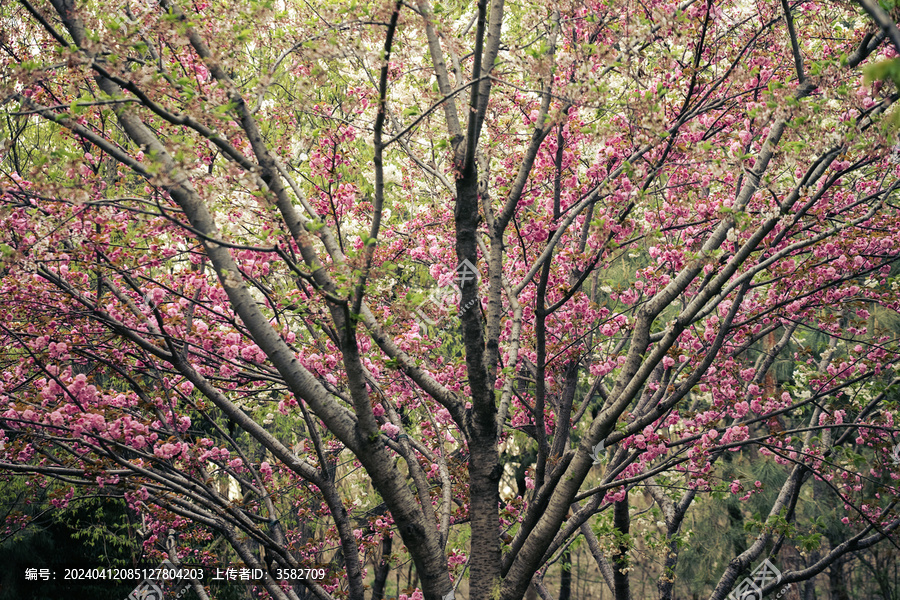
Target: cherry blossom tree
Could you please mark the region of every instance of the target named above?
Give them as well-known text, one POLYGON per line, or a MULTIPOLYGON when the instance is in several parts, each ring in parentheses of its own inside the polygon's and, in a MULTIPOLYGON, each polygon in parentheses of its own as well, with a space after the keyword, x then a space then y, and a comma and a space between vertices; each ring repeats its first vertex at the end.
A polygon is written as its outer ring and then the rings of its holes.
POLYGON ((0 7, 2 62, 2 351, 0 471, 51 487, 54 507, 101 490, 123 497, 142 521, 145 548, 163 547, 175 560, 210 560, 209 543, 222 539, 246 565, 295 568, 332 560, 326 579, 263 585, 272 598, 383 598, 392 556, 402 552, 414 564, 417 598, 521 599, 529 587, 551 598, 543 577, 581 539, 615 600, 633 598, 631 574, 638 559, 652 565, 659 599, 675 598, 689 516, 735 499, 733 516, 751 522, 707 593, 722 600, 764 559, 782 566, 780 578, 760 585, 760 593, 814 578, 878 543, 896 546, 899 450, 897 433, 898 185, 895 78, 898 33, 890 16, 876 4, 703 2, 452 3, 128 0, 19 0, 0 7), (835 508, 841 523, 816 521, 818 504, 835 508), (765 483, 747 477, 759 463, 775 471, 765 483))

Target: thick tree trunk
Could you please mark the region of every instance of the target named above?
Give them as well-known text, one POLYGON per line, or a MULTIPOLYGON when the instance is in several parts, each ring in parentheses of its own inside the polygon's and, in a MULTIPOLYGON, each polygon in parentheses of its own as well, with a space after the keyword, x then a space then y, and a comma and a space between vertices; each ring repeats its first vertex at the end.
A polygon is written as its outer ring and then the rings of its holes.
POLYGON ((487 599, 493 597, 495 587, 499 586, 500 567, 499 522, 498 506, 500 501, 498 487, 500 476, 499 455, 495 444, 486 440, 480 444, 477 440, 471 449, 469 464, 470 484, 469 482, 471 530, 472 535, 470 565, 470 599, 487 599))
MULTIPOLYGON (((485 346, 481 307, 476 278, 460 278, 459 283, 461 291, 460 309, 472 406, 467 421, 467 435, 469 447, 469 486, 471 527, 470 586, 470 599, 487 599, 493 597, 499 588, 501 559, 499 537, 499 482, 502 471, 497 443, 497 409, 493 387, 494 379, 485 367, 485 346)), ((456 252, 460 263, 467 260, 473 265, 477 264, 476 228, 479 220, 477 170, 472 162, 457 182, 456 230, 456 252)))

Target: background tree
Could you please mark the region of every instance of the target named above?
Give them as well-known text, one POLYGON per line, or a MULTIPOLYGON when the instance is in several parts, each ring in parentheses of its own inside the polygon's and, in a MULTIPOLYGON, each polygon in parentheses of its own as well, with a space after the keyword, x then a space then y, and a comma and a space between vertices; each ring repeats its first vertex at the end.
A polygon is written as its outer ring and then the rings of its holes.
POLYGON ((874 316, 898 308, 895 135, 892 24, 840 4, 798 4, 589 2, 544 4, 329 3, 313 6, 263 0, 229 3, 22 1, 2 6, 3 155, 2 470, 71 485, 71 495, 98 487, 122 496, 146 524, 145 549, 177 535, 179 560, 215 560, 209 545, 219 538, 246 564, 291 567, 330 561, 328 578, 262 586, 273 598, 380 594, 403 560, 413 596, 520 599, 529 587, 548 598, 547 576, 577 539, 587 547, 615 600, 635 597, 635 563, 657 581, 654 597, 674 598, 691 519, 726 513, 730 544, 718 544, 702 594, 721 600, 764 557, 784 567, 779 586, 810 581, 884 542, 896 546, 896 335, 874 316))

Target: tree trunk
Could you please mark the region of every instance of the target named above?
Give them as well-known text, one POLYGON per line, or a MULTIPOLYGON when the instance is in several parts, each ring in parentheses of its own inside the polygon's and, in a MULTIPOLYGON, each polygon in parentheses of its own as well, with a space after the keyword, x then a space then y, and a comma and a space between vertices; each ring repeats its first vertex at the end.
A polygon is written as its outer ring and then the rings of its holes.
POLYGON ((572 578, 571 559, 571 553, 568 547, 563 554, 561 562, 560 589, 558 597, 558 600, 570 600, 571 596, 571 582, 572 578))
POLYGON ((629 533, 630 527, 629 502, 627 492, 625 499, 614 504, 614 526, 618 534, 623 538, 618 547, 618 551, 613 560, 613 572, 615 600, 630 600, 630 588, 628 572, 628 562, 630 545, 626 539, 629 533))
POLYGON ((847 588, 847 584, 844 573, 844 561, 840 559, 832 564, 828 570, 829 576, 830 600, 851 600, 847 588))
POLYGON ((392 538, 389 534, 382 538, 381 551, 381 557, 375 572, 372 587, 372 600, 381 600, 384 596, 385 584, 390 572, 390 556, 392 548, 392 538))

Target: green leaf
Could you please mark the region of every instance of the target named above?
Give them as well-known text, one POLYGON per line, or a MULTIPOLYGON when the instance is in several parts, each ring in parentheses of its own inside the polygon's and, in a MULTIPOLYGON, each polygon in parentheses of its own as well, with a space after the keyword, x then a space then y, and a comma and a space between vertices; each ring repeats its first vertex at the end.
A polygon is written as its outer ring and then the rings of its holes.
POLYGON ((891 81, 897 84, 900 80, 900 58, 893 58, 874 63, 866 66, 863 70, 866 82, 870 83, 874 81, 891 81))

